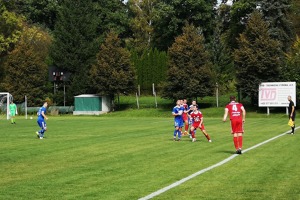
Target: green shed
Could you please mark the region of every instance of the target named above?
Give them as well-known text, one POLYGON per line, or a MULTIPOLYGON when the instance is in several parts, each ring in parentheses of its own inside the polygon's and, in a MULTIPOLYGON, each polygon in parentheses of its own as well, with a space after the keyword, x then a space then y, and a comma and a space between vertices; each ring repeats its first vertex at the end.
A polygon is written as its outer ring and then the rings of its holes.
POLYGON ((109 97, 107 96, 102 96, 91 94, 83 94, 74 97, 74 108, 73 115, 97 115, 109 112, 111 107, 111 101, 109 97))

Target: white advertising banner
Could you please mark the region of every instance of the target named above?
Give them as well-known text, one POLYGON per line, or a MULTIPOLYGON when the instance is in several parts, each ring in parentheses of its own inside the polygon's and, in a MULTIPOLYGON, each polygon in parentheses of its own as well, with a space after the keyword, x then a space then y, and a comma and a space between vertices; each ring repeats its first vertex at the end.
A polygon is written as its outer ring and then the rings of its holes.
POLYGON ((259 85, 259 107, 288 107, 289 103, 288 99, 286 98, 290 95, 296 107, 296 82, 264 82, 259 85))

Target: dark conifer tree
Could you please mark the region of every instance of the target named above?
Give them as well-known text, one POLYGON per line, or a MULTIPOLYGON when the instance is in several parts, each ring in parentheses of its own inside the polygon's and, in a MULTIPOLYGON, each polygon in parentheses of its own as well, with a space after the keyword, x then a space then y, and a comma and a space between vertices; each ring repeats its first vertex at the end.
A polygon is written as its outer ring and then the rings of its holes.
POLYGON ((97 49, 97 36, 96 31, 97 25, 97 19, 95 14, 92 0, 64 0, 58 13, 58 18, 55 26, 54 35, 54 41, 51 50, 51 57, 53 61, 53 65, 71 73, 70 80, 67 92, 69 101, 72 101, 74 95, 82 94, 87 92, 89 87, 88 77, 88 73, 92 64, 95 60, 97 49))
POLYGON ((251 14, 251 15, 245 30, 240 36, 238 40, 238 48, 234 52, 234 58, 237 75, 237 80, 238 86, 242 92, 243 96, 251 98, 253 104, 257 104, 258 96, 258 87, 261 82, 274 82, 279 81, 280 72, 281 72, 280 68, 282 65, 283 51, 282 53, 280 42, 271 38, 269 31, 268 23, 263 20, 262 14, 257 11, 251 14))
POLYGON ((130 53, 127 49, 123 47, 120 39, 116 33, 110 31, 105 39, 104 43, 101 45, 100 50, 97 55, 97 62, 92 67, 89 72, 90 76, 92 90, 97 94, 108 95, 113 99, 116 95, 123 94, 127 94, 131 92, 135 89, 135 80, 136 82, 135 72, 130 60, 130 53))
POLYGON ((266 22, 269 23, 269 31, 272 38, 280 41, 282 45, 282 48, 286 53, 294 40, 295 36, 291 21, 288 18, 288 17, 290 10, 291 4, 291 0, 261 0, 259 4, 258 3, 258 8, 263 14, 263 16, 266 22))
POLYGON ((190 98, 203 97, 209 95, 211 95, 214 88, 214 85, 212 81, 212 64, 210 60, 210 56, 208 52, 205 48, 203 35, 192 25, 186 25, 183 29, 183 34, 176 38, 174 43, 169 49, 168 53, 169 57, 169 68, 167 72, 167 80, 164 86, 162 95, 163 97, 175 100, 179 98, 190 98))
POLYGON ((216 0, 189 1, 183 0, 161 0, 156 7, 155 16, 156 16, 153 22, 153 43, 156 48, 167 51, 167 50, 172 44, 177 36, 181 35, 186 22, 192 24, 202 32, 207 43, 210 40, 215 26, 214 21, 214 17, 215 13, 214 8, 216 4, 216 0))

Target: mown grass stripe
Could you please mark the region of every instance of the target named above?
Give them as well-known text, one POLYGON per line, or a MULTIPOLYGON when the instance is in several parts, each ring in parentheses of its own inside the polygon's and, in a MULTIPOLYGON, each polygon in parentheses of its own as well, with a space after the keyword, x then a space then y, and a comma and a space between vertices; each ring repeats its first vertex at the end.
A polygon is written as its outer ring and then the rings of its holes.
MULTIPOLYGON (((174 183, 168 186, 154 192, 146 196, 139 199, 140 200, 147 200, 157 196, 171 189, 176 187, 189 180, 206 172, 211 170, 224 164, 230 161, 239 155, 235 154, 223 160, 222 161, 211 166, 201 170, 197 172, 174 183)), ((243 149, 243 153, 245 153, 258 147, 263 145, 267 143, 283 136, 290 132, 290 130, 271 138, 265 141, 251 147, 244 150, 243 149)), ((294 129, 296 130, 300 128, 300 126, 299 126, 294 129)))

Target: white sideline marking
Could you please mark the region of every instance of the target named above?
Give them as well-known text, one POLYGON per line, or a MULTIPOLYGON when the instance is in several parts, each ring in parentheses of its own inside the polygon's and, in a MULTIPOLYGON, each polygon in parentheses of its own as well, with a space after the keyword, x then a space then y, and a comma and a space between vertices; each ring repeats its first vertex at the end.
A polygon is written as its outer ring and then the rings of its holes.
MULTIPOLYGON (((174 183, 170 185, 148 195, 139 199, 140 200, 147 200, 159 195, 175 187, 176 187, 189 180, 210 170, 222 165, 228 162, 239 155, 237 154, 235 154, 231 156, 218 163, 206 168, 199 171, 174 183)), ((289 130, 279 135, 269 139, 265 141, 255 145, 245 150, 243 150, 243 153, 247 153, 246 152, 256 148, 271 141, 283 136, 290 132, 292 130, 289 130)), ((300 128, 300 126, 299 126, 294 129, 296 130, 300 128)))

